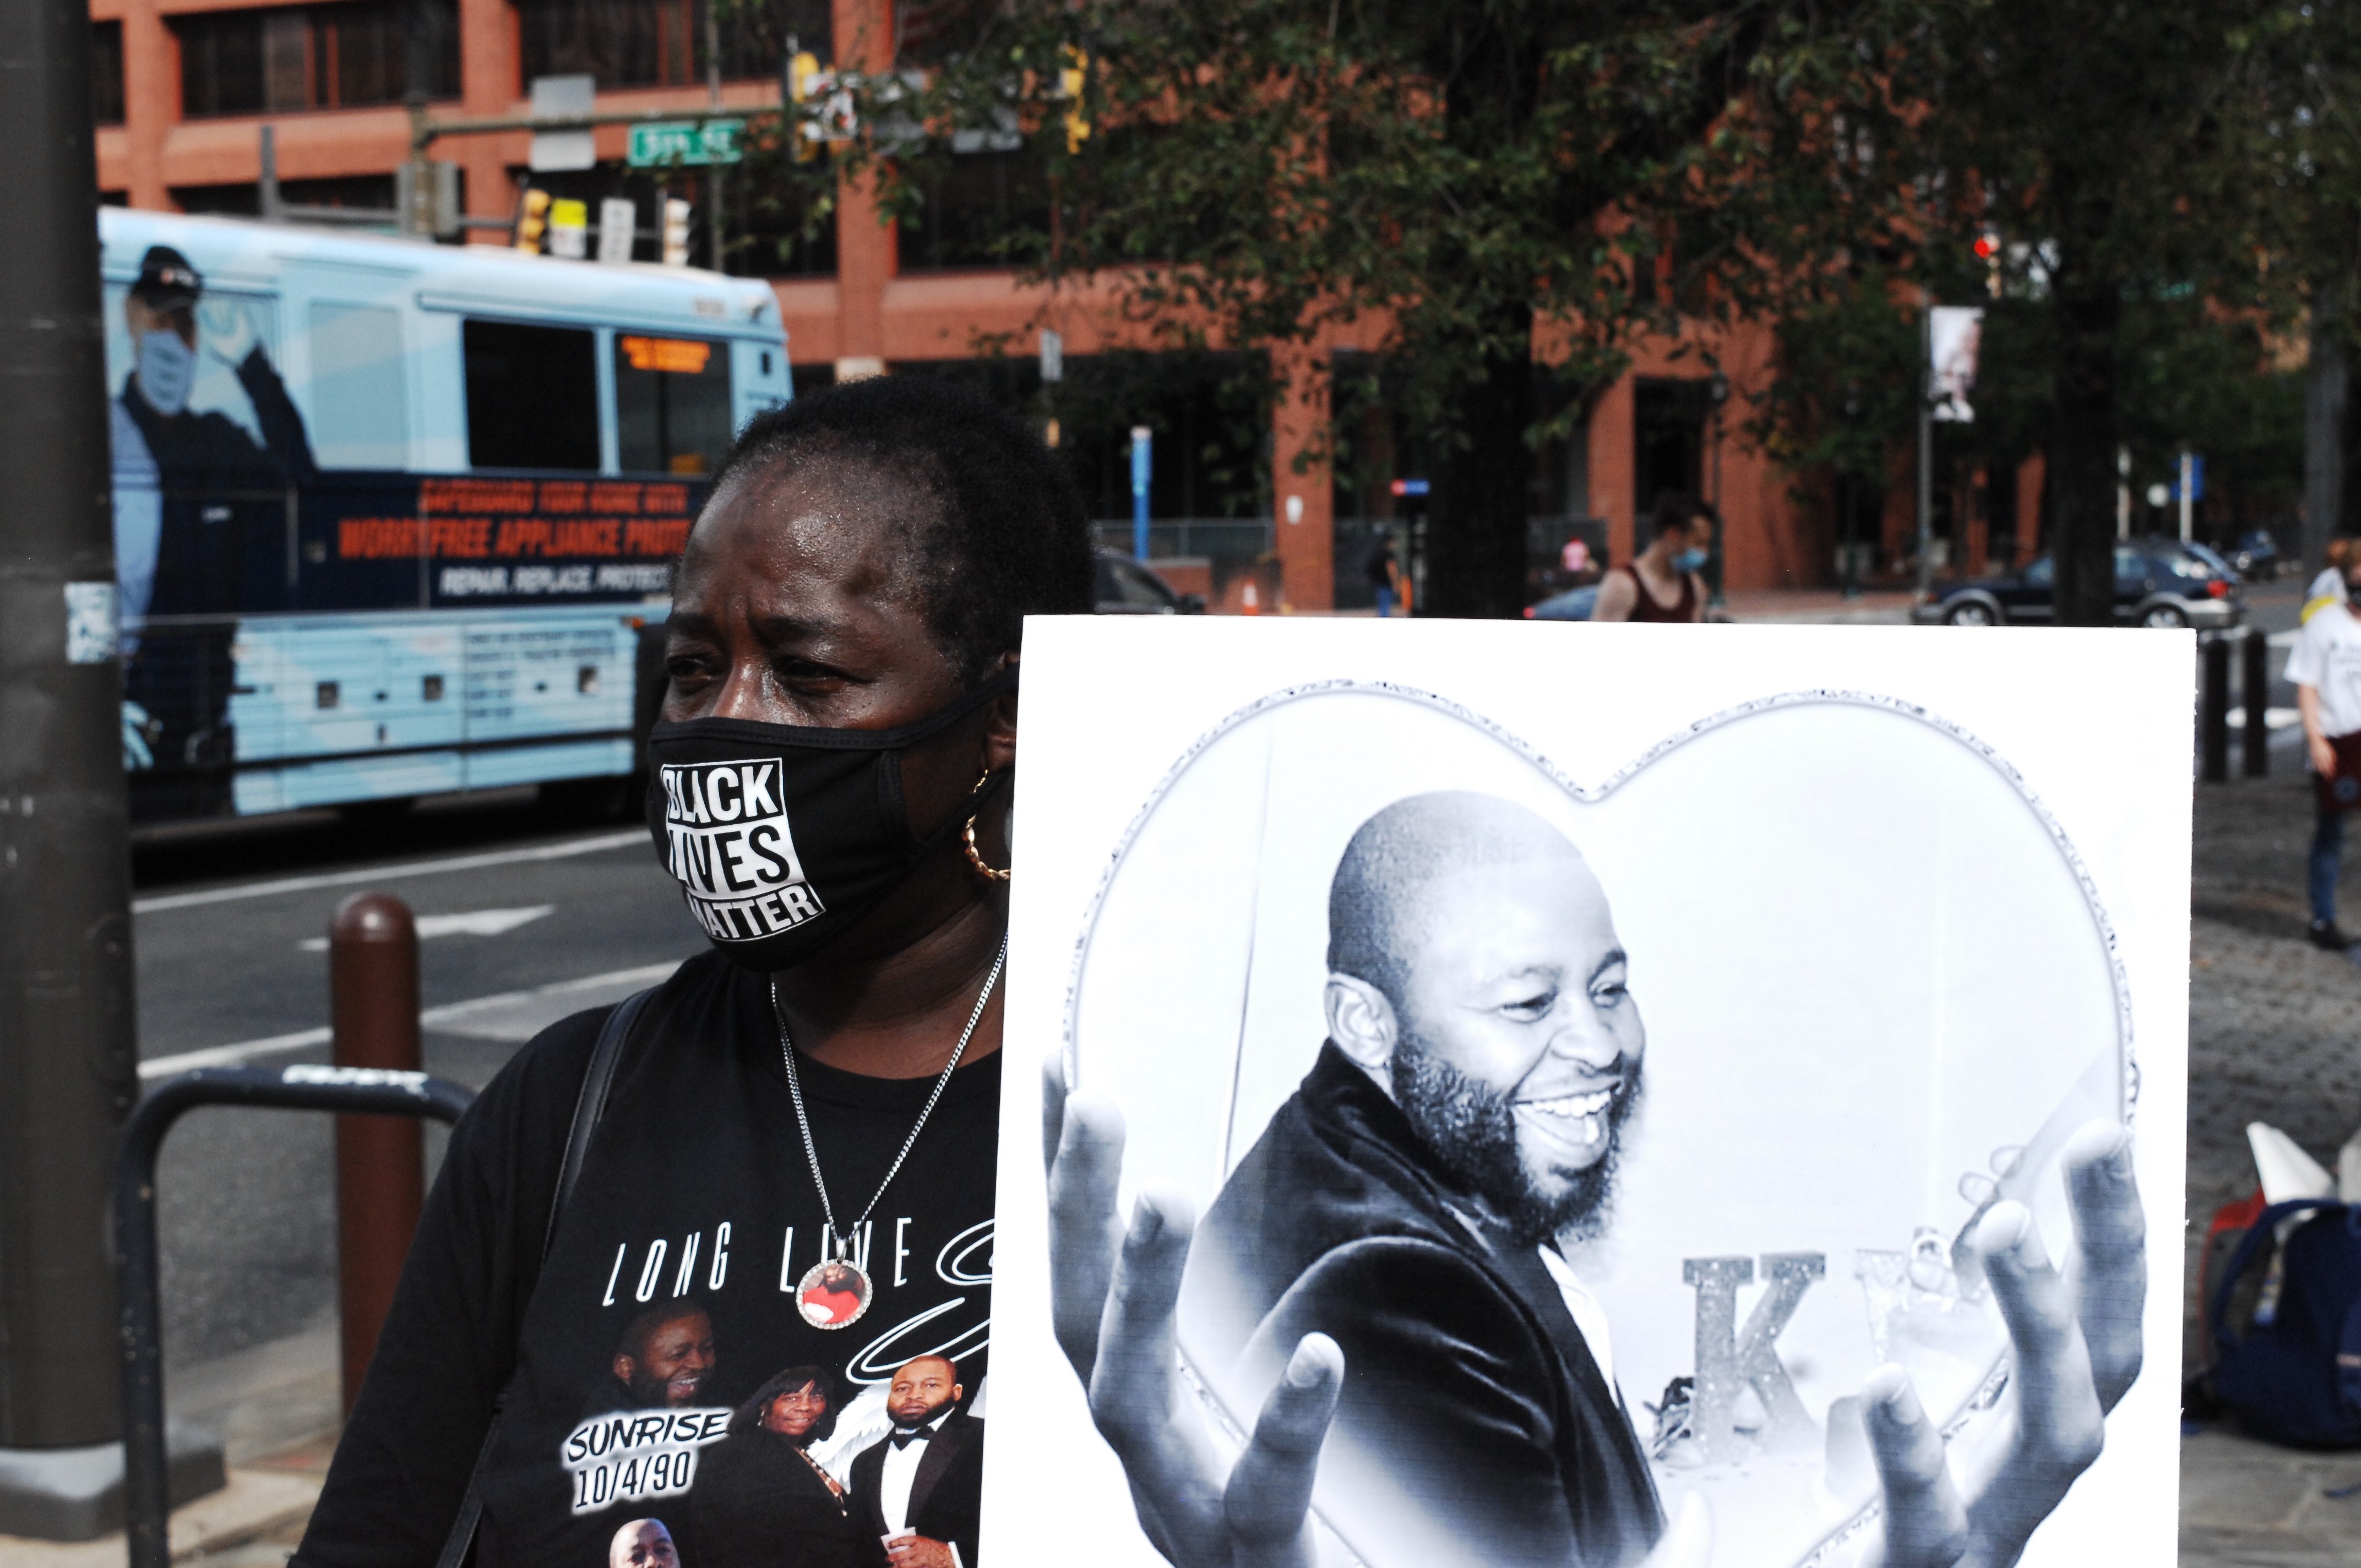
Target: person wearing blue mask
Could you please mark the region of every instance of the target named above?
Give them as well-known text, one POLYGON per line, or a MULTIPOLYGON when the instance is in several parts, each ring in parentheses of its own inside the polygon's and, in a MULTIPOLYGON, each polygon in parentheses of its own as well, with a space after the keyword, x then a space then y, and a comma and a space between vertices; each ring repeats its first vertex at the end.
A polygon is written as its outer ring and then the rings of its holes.
POLYGON ((1712 510, 1694 496, 1668 494, 1659 499, 1652 520, 1653 542, 1631 562, 1609 570, 1601 581, 1591 620, 1598 621, 1697 622, 1703 620, 1708 594, 1699 573, 1708 559, 1712 535, 1712 510))
POLYGON ((126 769, 173 775, 164 788, 176 811, 208 816, 230 810, 229 762, 236 747, 226 708, 236 671, 229 649, 237 585, 254 559, 275 563, 284 549, 283 493, 317 471, 302 420, 258 338, 247 310, 234 301, 200 309, 203 280, 185 255, 170 246, 149 247, 123 303, 132 363, 109 410, 115 473, 117 569, 126 622, 124 731, 126 769), (252 430, 221 411, 192 408, 204 355, 231 369, 253 408, 252 430), (170 652, 159 652, 141 633, 148 618, 217 617, 206 630, 177 639, 170 652))
POLYGON ((126 297, 125 311, 134 361, 117 402, 118 414, 133 427, 165 490, 254 484, 282 485, 307 477, 316 469, 303 423, 244 311, 236 313, 232 329, 205 340, 196 318, 203 280, 185 256, 170 247, 154 246, 144 254, 139 275, 126 297), (221 411, 193 412, 189 403, 199 372, 201 348, 229 365, 252 404, 262 441, 221 411))

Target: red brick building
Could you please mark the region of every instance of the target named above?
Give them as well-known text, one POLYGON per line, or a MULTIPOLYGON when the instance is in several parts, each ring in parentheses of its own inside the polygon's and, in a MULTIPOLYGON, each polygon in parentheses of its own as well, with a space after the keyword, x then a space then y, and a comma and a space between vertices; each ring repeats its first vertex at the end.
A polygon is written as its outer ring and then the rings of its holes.
MULTIPOLYGON (((404 96, 412 0, 92 0, 97 55, 98 161, 104 199, 144 208, 258 213, 260 127, 273 126, 278 174, 289 202, 390 207, 394 172, 410 153, 404 96)), ((1632 372, 1597 400, 1577 437, 1541 458, 1534 510, 1563 532, 1582 519, 1619 562, 1635 548, 1634 523, 1660 488, 1693 488, 1721 503, 1727 521, 1727 583, 1738 588, 1828 583, 1836 575, 1834 499, 1808 498, 1739 439, 1746 391, 1761 383, 1769 334, 1751 329, 1716 345, 1733 394, 1716 406, 1707 364, 1671 343, 1648 344, 1632 372)), ((1049 299, 978 259, 948 217, 924 236, 897 234, 859 189, 846 191, 831 245, 798 247, 774 284, 802 382, 984 357, 989 344, 1027 355, 1043 326, 1060 332, 1069 364, 1137 345, 1087 289, 1049 299)), ((533 76, 586 71, 598 77, 600 109, 704 109, 703 0, 431 0, 438 117, 521 115, 533 76)), ((1334 484, 1325 468, 1296 469, 1318 417, 1290 398, 1267 418, 1253 506, 1292 607, 1316 609, 1352 594, 1364 520, 1384 521, 1394 509, 1385 486, 1334 484)), ((751 108, 778 104, 780 52, 788 35, 828 62, 875 71, 895 64, 896 7, 884 0, 771 0, 751 27, 741 5, 722 49, 724 104, 751 108)), ((443 139, 434 152, 460 165, 467 212, 487 221, 511 215, 528 159, 529 137, 514 133, 443 139)), ((1907 549, 1907 471, 1866 510, 1887 568, 1907 549)), ((985 157, 964 195, 968 227, 988 221, 1008 177, 985 157)), ((1159 518, 1212 515, 1185 472, 1156 492, 1159 518)), ((1297 377, 1320 375, 1323 355, 1375 346, 1340 339, 1287 362, 1297 377)), ((1960 505, 1966 555, 1981 558, 1983 502, 1960 505)), ((1092 496, 1100 516, 1128 515, 1112 478, 1092 496)), ((626 132, 610 126, 597 133, 601 160, 620 160, 626 132)), ((598 194, 596 178, 574 174, 569 193, 598 194)))

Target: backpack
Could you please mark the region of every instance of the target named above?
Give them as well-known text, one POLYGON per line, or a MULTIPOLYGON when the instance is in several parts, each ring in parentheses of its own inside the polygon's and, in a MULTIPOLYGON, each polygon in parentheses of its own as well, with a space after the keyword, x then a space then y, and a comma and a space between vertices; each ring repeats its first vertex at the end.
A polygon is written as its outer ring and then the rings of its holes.
POLYGON ((2214 1394, 2251 1434, 2285 1445, 2312 1448, 2361 1448, 2361 1209, 2329 1199, 2304 1199, 2271 1205, 2257 1215, 2215 1288, 2207 1321, 2220 1356, 2211 1376, 2214 1394), (2231 1328, 2231 1303, 2242 1276, 2284 1220, 2316 1210, 2287 1236, 2264 1288, 2264 1303, 2240 1333, 2231 1328))

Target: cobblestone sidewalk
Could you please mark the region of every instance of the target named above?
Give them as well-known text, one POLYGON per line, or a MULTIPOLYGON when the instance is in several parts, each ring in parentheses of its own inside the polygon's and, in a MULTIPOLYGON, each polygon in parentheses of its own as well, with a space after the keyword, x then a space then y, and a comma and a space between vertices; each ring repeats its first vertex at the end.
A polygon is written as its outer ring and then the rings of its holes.
MULTIPOLYGON (((2218 1206, 2250 1194, 2256 1180, 2244 1128, 2257 1119, 2278 1125, 2325 1163, 2361 1124, 2361 966, 2307 944, 2302 867, 2312 823, 2309 781, 2297 775, 2198 788, 2192 893, 2189 1152, 2186 1192, 2190 1278, 2206 1224, 2218 1206)), ((2183 1438, 2180 1563, 2186 1568, 2324 1568, 2361 1563, 2361 1454, 2313 1454, 2277 1449, 2211 1426, 2183 1438)), ((2342 900, 2348 923, 2361 923, 2361 855, 2348 854, 2342 900)), ((2192 1360, 2203 1341, 2192 1301, 2184 1341, 2184 1360, 2192 1360)))

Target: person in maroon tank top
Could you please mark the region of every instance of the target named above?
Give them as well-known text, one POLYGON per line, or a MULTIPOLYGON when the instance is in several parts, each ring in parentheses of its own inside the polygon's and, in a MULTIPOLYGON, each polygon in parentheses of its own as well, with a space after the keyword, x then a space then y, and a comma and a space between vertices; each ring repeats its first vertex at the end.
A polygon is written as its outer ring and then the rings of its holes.
POLYGON ((1632 562, 1613 568, 1602 578, 1591 620, 1599 621, 1697 622, 1703 620, 1707 594, 1698 572, 1708 558, 1712 532, 1710 510, 1695 497, 1668 495, 1660 499, 1652 519, 1653 540, 1632 562))

